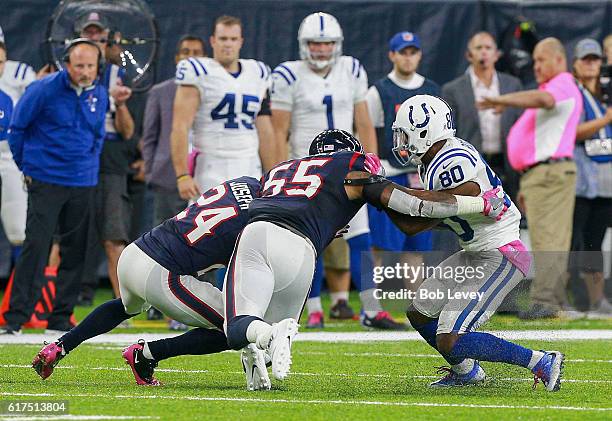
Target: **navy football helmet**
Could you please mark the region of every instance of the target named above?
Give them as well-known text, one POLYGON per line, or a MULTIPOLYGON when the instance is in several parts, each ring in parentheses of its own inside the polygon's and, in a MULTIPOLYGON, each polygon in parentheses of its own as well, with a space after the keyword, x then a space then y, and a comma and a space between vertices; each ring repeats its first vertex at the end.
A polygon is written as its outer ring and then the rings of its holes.
POLYGON ((350 133, 348 131, 336 129, 330 129, 321 132, 312 141, 309 148, 309 155, 328 154, 340 151, 352 151, 362 153, 364 153, 363 148, 358 139, 356 138, 350 133))

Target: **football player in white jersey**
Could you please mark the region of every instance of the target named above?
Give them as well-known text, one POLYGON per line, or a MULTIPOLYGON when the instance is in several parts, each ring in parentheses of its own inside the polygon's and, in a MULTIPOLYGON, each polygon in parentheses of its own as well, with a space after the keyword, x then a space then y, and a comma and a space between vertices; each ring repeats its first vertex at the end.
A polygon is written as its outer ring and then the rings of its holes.
MULTIPOLYGON (((301 23, 298 33, 301 60, 283 62, 275 68, 272 75, 273 87, 271 96, 272 120, 281 151, 282 160, 307 156, 311 140, 321 131, 327 129, 341 129, 352 133, 355 126, 360 141, 367 152, 376 152, 376 137, 368 112, 366 98, 368 86, 366 71, 357 58, 342 55, 343 32, 335 17, 327 13, 319 12, 308 15, 301 23), (291 154, 286 150, 289 143, 291 154)), ((349 243, 351 259, 351 274, 358 287, 364 310, 361 319, 363 325, 370 328, 403 329, 403 325, 396 323, 382 308, 372 293, 374 284, 369 279, 362 279, 361 262, 362 255, 371 260, 371 243, 367 212, 365 205, 349 224, 349 231, 343 236, 349 243)), ((319 269, 316 273, 307 307, 309 327, 323 327, 323 315, 319 293, 322 276, 319 269)), ((348 298, 348 291, 333 293, 332 305, 345 302, 348 298)), ((328 284, 337 291, 342 283, 342 278, 332 281, 328 272, 328 284)))
MULTIPOLYGON (((489 319, 506 296, 527 275, 531 262, 531 258, 519 238, 520 212, 503 191, 500 180, 471 144, 455 137, 449 105, 439 98, 428 95, 419 95, 406 100, 398 110, 394 124, 394 154, 403 165, 416 164, 426 190, 442 190, 449 193, 470 196, 488 196, 490 189, 499 189, 498 195, 503 193, 508 210, 497 220, 481 218, 473 215, 443 219, 443 223, 458 235, 463 250, 444 260, 433 274, 421 284, 407 314, 412 325, 430 345, 436 349, 451 365, 445 377, 430 385, 434 387, 458 386, 479 383, 486 378, 479 361, 503 362, 522 366, 531 370, 536 382, 542 380, 548 391, 557 391, 560 385, 564 355, 557 351, 546 352, 530 350, 487 333, 474 331, 489 319)), ((441 221, 412 221, 407 222, 416 231, 435 225, 441 221)))
MULTIPOLYGON (((25 238, 25 229, 27 205, 27 193, 22 182, 22 174, 15 164, 7 142, 0 142, 0 176, 3 180, 2 187, 1 219, 5 233, 12 247, 12 261, 14 265, 21 250, 21 245, 25 238)), ((23 94, 27 86, 36 79, 36 74, 31 66, 20 61, 7 60, 4 64, 4 68, 0 72, 0 90, 10 96, 14 106, 23 94)), ((0 42, 4 43, 4 35, 0 27, 0 42)))
POLYGON ((174 104, 171 146, 173 164, 177 175, 177 186, 182 199, 192 199, 204 191, 226 180, 244 175, 260 177, 263 169, 267 171, 277 162, 277 148, 268 111, 266 116, 267 99, 270 83, 270 68, 262 62, 251 59, 240 59, 239 55, 243 42, 241 20, 230 16, 221 16, 216 20, 210 42, 213 52, 213 58, 189 58, 178 63, 176 73, 177 90, 174 104), (193 179, 188 169, 188 133, 193 129, 193 146, 201 152, 196 159, 193 179))

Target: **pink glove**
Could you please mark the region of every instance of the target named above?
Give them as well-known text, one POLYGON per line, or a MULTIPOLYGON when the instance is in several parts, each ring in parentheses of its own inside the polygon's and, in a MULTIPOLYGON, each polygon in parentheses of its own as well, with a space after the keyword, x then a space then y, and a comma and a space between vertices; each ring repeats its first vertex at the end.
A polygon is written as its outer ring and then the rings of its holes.
POLYGON ((497 188, 487 191, 481 196, 484 201, 484 209, 482 213, 487 216, 497 221, 499 221, 505 212, 507 211, 508 207, 505 203, 503 190, 498 187, 497 188))
POLYGON ((367 171, 375 175, 384 175, 384 168, 381 163, 379 158, 376 154, 372 153, 367 153, 365 160, 365 167, 367 171))

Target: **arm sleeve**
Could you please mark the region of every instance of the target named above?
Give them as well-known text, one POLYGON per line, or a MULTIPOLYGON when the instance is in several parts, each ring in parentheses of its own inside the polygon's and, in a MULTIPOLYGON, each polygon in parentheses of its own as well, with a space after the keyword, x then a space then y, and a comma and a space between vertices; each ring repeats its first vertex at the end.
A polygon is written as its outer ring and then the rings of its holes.
POLYGON ((293 85, 294 87, 296 82, 285 68, 280 65, 273 70, 272 75, 271 107, 271 108, 286 111, 291 111, 293 107, 293 85))
POLYGON ((150 181, 151 172, 155 153, 158 144, 160 131, 160 110, 158 96, 159 91, 155 89, 150 92, 150 93, 146 103, 143 125, 143 134, 142 138, 143 142, 143 148, 142 152, 145 165, 145 178, 150 181))
POLYGON ((202 100, 204 92, 203 93, 202 79, 207 71, 201 61, 196 58, 187 58, 179 62, 176 67, 175 82, 177 85, 196 86, 200 94, 200 99, 202 100))
POLYGON ((371 86, 368 90, 366 95, 366 99, 368 107, 369 114, 373 124, 375 128, 384 128, 384 111, 382 107, 381 99, 378 91, 375 86, 371 86))
POLYGON ((17 103, 14 110, 10 124, 8 140, 13 158, 18 168, 22 171, 23 150, 25 138, 25 134, 28 129, 42 110, 44 99, 44 93, 39 84, 29 88, 17 103))

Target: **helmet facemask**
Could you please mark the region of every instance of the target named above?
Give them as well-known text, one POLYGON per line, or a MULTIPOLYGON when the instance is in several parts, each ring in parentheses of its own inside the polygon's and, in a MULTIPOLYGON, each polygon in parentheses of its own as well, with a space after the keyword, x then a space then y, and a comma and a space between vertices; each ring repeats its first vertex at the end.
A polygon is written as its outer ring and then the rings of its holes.
POLYGON ((418 131, 414 130, 412 131, 402 127, 396 126, 394 122, 392 129, 393 133, 393 148, 392 150, 396 158, 400 164, 406 167, 409 166, 418 166, 422 165, 421 157, 425 154, 426 151, 420 151, 416 144, 411 141, 411 136, 417 136, 420 134, 426 134, 427 130, 418 131))
POLYGON ((315 39, 300 39, 299 43, 300 45, 300 56, 302 60, 306 60, 311 67, 316 70, 321 70, 334 65, 337 60, 342 54, 342 39, 336 39, 317 38, 315 39), (314 56, 310 49, 309 44, 311 42, 333 42, 334 46, 329 58, 325 59, 321 59, 314 56))
POLYGON ((342 54, 342 50, 343 32, 338 22, 332 15, 322 12, 318 12, 307 16, 300 25, 298 32, 298 39, 301 59, 307 61, 310 66, 315 70, 321 70, 333 65, 342 54), (309 47, 309 42, 325 43, 330 42, 334 43, 333 49, 329 58, 322 59, 313 56, 309 47))

